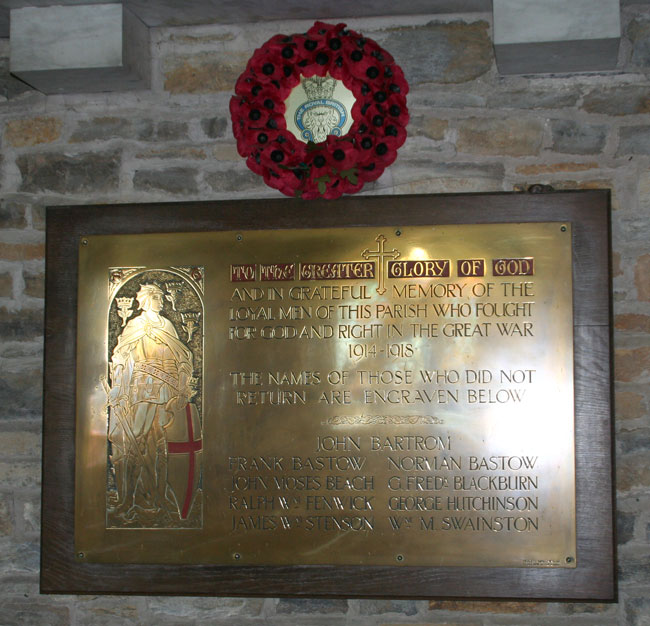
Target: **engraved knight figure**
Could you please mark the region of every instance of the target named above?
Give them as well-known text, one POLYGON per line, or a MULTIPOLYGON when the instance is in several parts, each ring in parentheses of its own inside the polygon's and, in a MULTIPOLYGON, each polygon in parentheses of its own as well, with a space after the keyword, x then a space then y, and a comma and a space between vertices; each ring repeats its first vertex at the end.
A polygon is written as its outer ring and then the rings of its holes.
POLYGON ((342 104, 332 99, 336 84, 336 80, 329 76, 323 77, 314 76, 302 79, 301 84, 309 101, 302 105, 296 112, 296 124, 303 132, 303 138, 318 143, 325 141, 329 134, 339 135, 346 119, 346 111, 342 104))
POLYGON ((136 297, 141 313, 127 323, 113 352, 110 365, 111 385, 108 395, 110 410, 108 437, 111 443, 111 454, 118 497, 115 512, 121 519, 156 525, 168 525, 174 515, 179 515, 179 498, 170 485, 167 474, 169 448, 165 431, 179 414, 187 410, 188 402, 192 395, 191 382, 193 370, 193 354, 179 338, 172 322, 161 314, 164 303, 164 293, 156 284, 141 284, 136 297))

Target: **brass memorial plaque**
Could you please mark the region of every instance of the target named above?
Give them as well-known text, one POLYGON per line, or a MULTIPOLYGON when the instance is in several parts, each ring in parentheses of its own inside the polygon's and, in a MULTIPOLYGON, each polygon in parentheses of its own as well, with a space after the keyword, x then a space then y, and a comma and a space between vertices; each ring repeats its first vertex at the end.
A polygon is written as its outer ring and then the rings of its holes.
POLYGON ((551 222, 458 225, 90 236, 81 241, 79 275, 75 533, 77 559, 92 562, 276 565, 291 564, 552 567, 576 567, 571 224, 551 222))

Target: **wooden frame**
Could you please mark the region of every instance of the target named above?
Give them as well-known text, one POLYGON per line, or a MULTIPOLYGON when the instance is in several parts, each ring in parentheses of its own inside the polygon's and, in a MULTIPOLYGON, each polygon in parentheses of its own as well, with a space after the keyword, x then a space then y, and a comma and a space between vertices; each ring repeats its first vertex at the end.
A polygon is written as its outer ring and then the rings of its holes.
POLYGON ((139 205, 56 207, 47 210, 47 253, 43 452, 42 544, 41 591, 47 593, 176 594, 180 595, 366 597, 508 597, 611 600, 615 597, 612 506, 609 221, 609 191, 588 191, 534 195, 496 194, 364 197, 314 203, 291 200, 235 201, 139 205), (578 566, 574 569, 455 567, 333 566, 291 566, 133 565, 78 562, 74 554, 74 484, 75 382, 78 242, 82 235, 351 226, 453 224, 543 221, 571 221, 573 237, 576 487, 578 566))

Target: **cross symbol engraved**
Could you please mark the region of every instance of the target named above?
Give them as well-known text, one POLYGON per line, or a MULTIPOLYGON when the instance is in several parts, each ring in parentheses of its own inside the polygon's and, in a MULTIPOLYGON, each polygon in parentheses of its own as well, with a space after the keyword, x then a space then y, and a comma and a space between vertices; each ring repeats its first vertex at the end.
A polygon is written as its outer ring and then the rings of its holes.
POLYGON ((387 239, 381 234, 374 240, 378 242, 378 249, 373 251, 366 249, 361 253, 364 259, 368 260, 372 258, 378 259, 378 286, 376 290, 378 294, 382 295, 385 293, 386 289, 384 285, 385 278, 384 271, 385 259, 398 259, 401 253, 394 248, 390 251, 384 251, 384 245, 387 239))
POLYGON ((181 513, 181 518, 186 519, 189 513, 193 495, 194 487, 194 480, 196 469, 196 453, 202 450, 202 440, 200 434, 198 440, 194 440, 194 433, 190 403, 185 406, 187 433, 187 441, 183 442, 167 442, 168 454, 189 454, 189 464, 185 496, 181 513))

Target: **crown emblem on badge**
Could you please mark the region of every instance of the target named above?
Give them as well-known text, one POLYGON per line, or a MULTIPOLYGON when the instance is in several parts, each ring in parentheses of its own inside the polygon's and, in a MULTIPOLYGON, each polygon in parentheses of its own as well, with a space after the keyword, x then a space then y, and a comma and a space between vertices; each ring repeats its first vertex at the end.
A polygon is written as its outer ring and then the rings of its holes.
POLYGON ((345 106, 333 97, 338 81, 329 75, 324 77, 313 76, 301 79, 301 85, 307 97, 306 101, 301 104, 296 111, 294 120, 303 140, 318 143, 325 141, 328 135, 341 136, 343 127, 349 115, 345 106))
POLYGON ((303 78, 301 81, 302 86, 309 100, 314 101, 312 100, 328 99, 332 98, 336 84, 336 80, 329 76, 323 77, 314 76, 309 78, 303 78))

